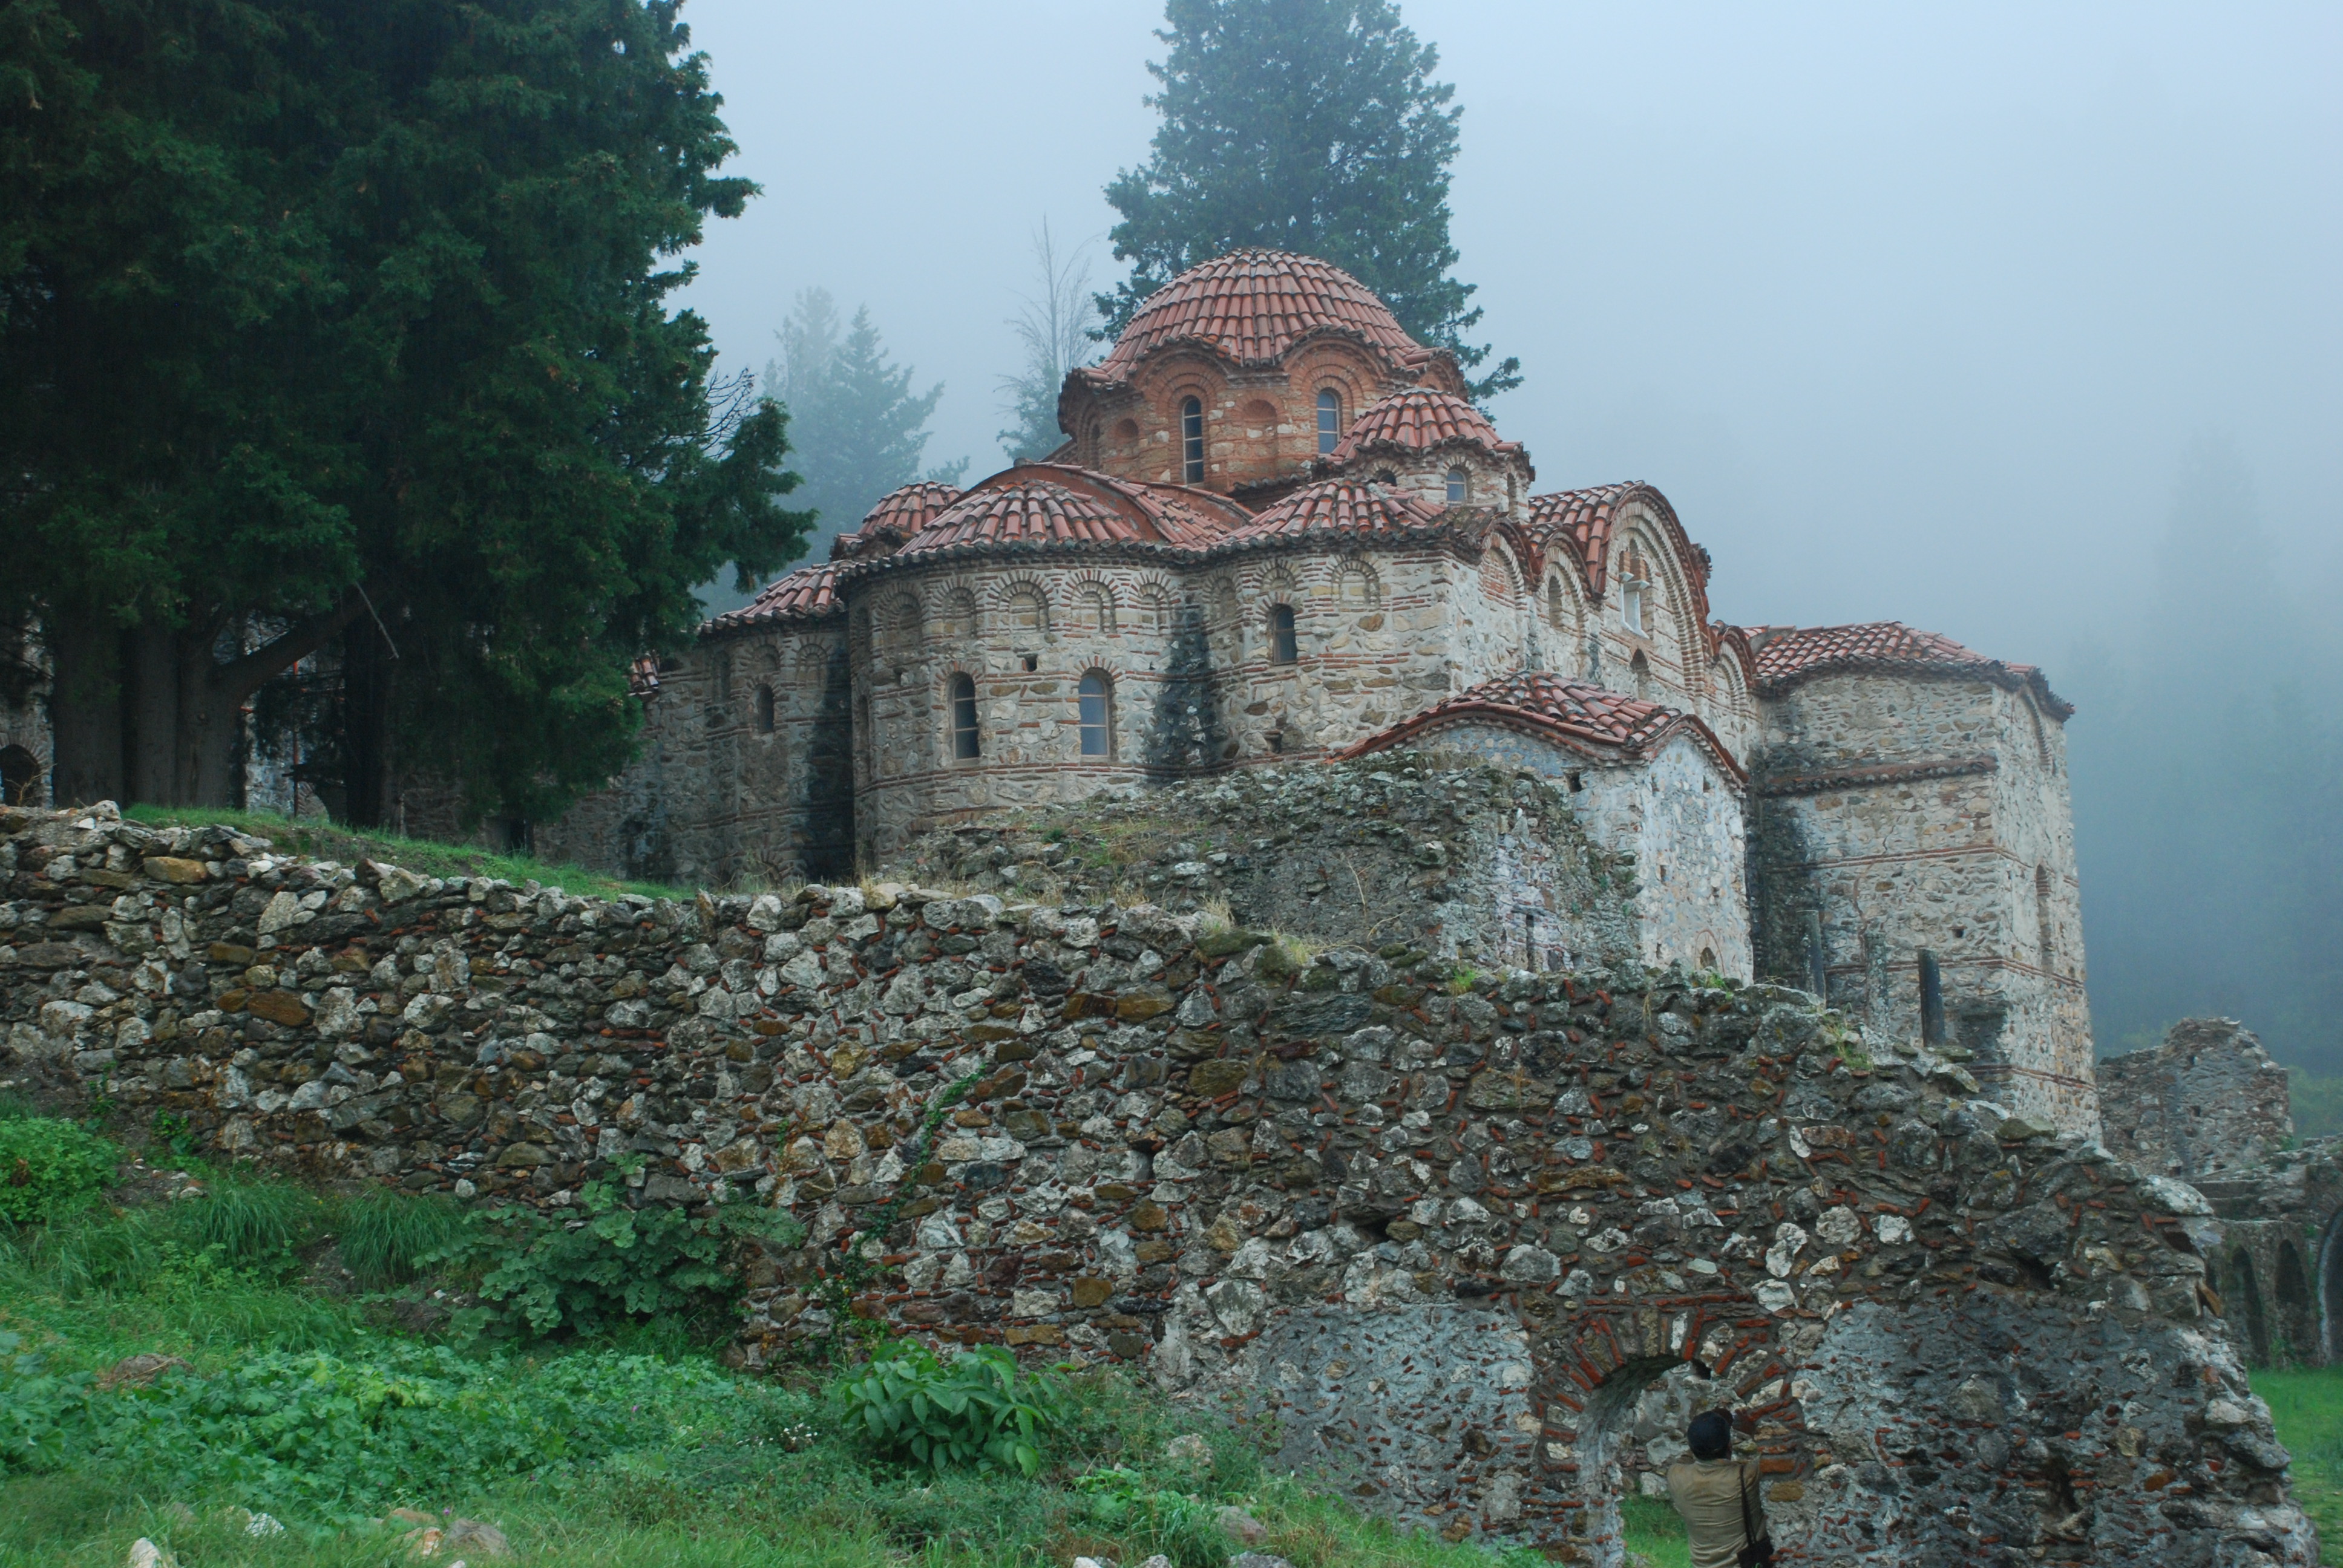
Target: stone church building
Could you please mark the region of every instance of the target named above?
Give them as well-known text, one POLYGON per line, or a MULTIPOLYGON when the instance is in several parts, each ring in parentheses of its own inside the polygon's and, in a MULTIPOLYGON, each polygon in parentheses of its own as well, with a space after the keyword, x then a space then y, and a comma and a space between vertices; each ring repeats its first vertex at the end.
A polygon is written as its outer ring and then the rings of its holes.
POLYGON ((1646 960, 1793 980, 1899 1039, 1971 1050, 1976 1076, 2012 1108, 2080 1131, 2097 1126, 2063 729, 2070 711, 2036 671, 1891 622, 1816 628, 1726 626, 1709 613, 1710 560, 1658 489, 1637 482, 1538 493, 1530 456, 1469 402, 1453 357, 1414 342, 1375 294, 1323 260, 1246 250, 1194 267, 1150 298, 1102 362, 1071 373, 1059 400, 1064 446, 967 488, 919 483, 885 497, 834 551, 702 627, 694 649, 640 672, 649 719, 639 761, 537 838, 540 851, 636 876, 716 880, 838 875, 880 863, 924 830, 1128 785, 1171 786, 1221 771, 1421 748, 1477 755, 1564 781, 1597 840, 1634 854, 1646 960))

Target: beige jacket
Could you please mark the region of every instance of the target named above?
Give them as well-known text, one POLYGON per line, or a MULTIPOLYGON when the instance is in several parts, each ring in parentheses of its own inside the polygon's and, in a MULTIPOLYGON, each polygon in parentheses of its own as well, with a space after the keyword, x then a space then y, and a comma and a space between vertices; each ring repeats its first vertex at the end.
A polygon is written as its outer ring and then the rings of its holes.
POLYGON ((1734 1460, 1698 1460, 1687 1458, 1673 1464, 1665 1474, 1672 1503, 1687 1524, 1692 1568, 1735 1568, 1740 1550, 1747 1543, 1742 1503, 1743 1486, 1747 1487, 1748 1516, 1761 1537, 1766 1529, 1755 1464, 1734 1460))

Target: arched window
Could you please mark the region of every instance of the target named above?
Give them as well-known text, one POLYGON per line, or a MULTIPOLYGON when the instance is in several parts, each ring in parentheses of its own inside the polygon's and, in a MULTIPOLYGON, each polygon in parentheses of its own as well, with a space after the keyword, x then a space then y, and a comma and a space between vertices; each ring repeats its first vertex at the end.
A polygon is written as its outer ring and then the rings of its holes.
POLYGON ((1558 579, 1549 579, 1547 593, 1547 613, 1549 624, 1557 630, 1566 628, 1569 623, 1567 600, 1562 583, 1558 579))
POLYGON ((1648 660, 1643 652, 1638 651, 1631 658, 1630 669, 1634 696, 1646 700, 1654 700, 1652 678, 1648 660))
POLYGON ((1448 470, 1445 478, 1445 499, 1449 505, 1461 505, 1467 500, 1469 493, 1469 476, 1463 467, 1454 467, 1448 470))
POLYGON ((755 696, 755 727, 758 733, 769 735, 774 732, 776 725, 775 697, 771 686, 760 683, 755 696))
POLYGON ((1109 758, 1112 750, 1111 720, 1112 686, 1109 676, 1094 669, 1083 675, 1079 687, 1079 716, 1080 754, 1085 758, 1109 758))
POLYGON ((1322 455, 1332 455, 1339 443, 1341 435, 1341 405, 1339 393, 1331 387, 1319 390, 1316 400, 1318 442, 1317 450, 1322 455))
POLYGON ((1294 608, 1289 604, 1278 604, 1271 607, 1270 617, 1272 659, 1274 663, 1290 664, 1298 662, 1298 646, 1294 608))
POLYGON ((974 684, 971 676, 960 674, 952 677, 950 686, 951 754, 955 759, 975 759, 980 755, 978 708, 974 684))
POLYGON ((1203 409, 1200 399, 1191 397, 1183 401, 1182 407, 1182 431, 1183 459, 1183 480, 1191 484, 1201 483, 1205 476, 1204 455, 1205 451, 1203 409))

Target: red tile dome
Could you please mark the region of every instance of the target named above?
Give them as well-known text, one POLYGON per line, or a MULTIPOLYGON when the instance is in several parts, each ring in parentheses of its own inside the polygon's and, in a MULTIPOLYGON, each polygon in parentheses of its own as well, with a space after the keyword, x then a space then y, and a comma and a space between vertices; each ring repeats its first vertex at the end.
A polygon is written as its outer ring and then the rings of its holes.
POLYGON ((1336 464, 1347 463, 1369 447, 1391 445, 1421 451, 1456 442, 1476 445, 1493 453, 1517 451, 1518 444, 1503 440, 1485 416, 1465 398, 1427 387, 1412 387, 1382 398, 1362 411, 1331 457, 1336 464))
POLYGON ((1401 367, 1426 364, 1432 354, 1408 336, 1381 297, 1343 270, 1319 258, 1276 251, 1253 249, 1232 252, 1188 269, 1144 301, 1105 360, 1090 374, 1101 380, 1122 380, 1143 357, 1161 345, 1192 341, 1242 364, 1273 363, 1309 333, 1330 329, 1363 339, 1401 367))
POLYGON ((1388 534, 1439 529, 1444 525, 1440 513, 1415 501, 1352 479, 1334 479, 1307 486, 1261 511, 1229 537, 1248 539, 1320 533, 1388 534))

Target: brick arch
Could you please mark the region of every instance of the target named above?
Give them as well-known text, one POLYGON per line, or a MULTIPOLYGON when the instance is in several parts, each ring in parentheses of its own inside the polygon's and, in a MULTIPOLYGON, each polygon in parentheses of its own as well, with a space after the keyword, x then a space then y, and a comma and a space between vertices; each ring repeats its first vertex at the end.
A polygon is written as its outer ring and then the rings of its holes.
POLYGON ((986 631, 1013 638, 1032 631, 1047 637, 1052 627, 1052 606, 1045 585, 1037 578, 1020 576, 994 583, 985 609, 986 631))
POLYGON ((1533 1389, 1541 1426, 1533 1511, 1543 1513, 1551 1534, 1579 1547, 1587 1562, 1611 1568, 1621 1563, 1619 1483, 1612 1475, 1614 1450, 1637 1396, 1672 1370, 1704 1367, 1723 1397, 1713 1402, 1735 1411, 1738 1427, 1763 1419, 1766 1432, 1757 1450, 1763 1475, 1793 1480, 1813 1468, 1803 1409, 1788 1395, 1789 1360, 1780 1344, 1780 1322, 1747 1295, 1736 1292, 1681 1297, 1653 1305, 1588 1306, 1537 1336, 1539 1377, 1533 1389))
POLYGON ((1122 599, 1111 579, 1098 571, 1084 568, 1063 581, 1061 598, 1065 607, 1065 626, 1068 630, 1109 635, 1118 631, 1122 599))

